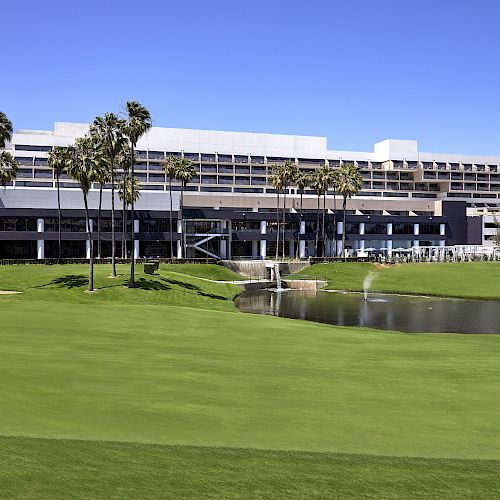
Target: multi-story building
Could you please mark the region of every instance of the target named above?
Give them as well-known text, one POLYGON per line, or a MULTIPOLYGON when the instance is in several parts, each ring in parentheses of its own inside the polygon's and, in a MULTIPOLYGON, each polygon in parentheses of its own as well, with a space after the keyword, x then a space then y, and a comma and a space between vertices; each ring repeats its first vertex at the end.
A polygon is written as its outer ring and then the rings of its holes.
MULTIPOLYGON (((141 185, 141 196, 130 219, 128 230, 136 233, 135 255, 139 257, 170 257, 170 239, 175 240, 174 256, 180 252, 181 238, 185 236, 188 256, 231 258, 243 256, 261 258, 274 255, 276 250, 276 192, 270 183, 271 165, 287 161, 295 162, 302 171, 310 173, 326 164, 336 169, 343 161, 356 164, 363 179, 363 189, 348 202, 346 249, 352 254, 365 255, 372 251, 395 252, 417 246, 438 246, 483 244, 485 217, 500 209, 500 157, 476 156, 419 152, 415 141, 389 139, 375 144, 373 152, 328 150, 326 137, 318 137, 179 129, 153 127, 137 144, 135 172, 141 185), (184 207, 180 212, 180 184, 173 181, 173 225, 169 226, 170 199, 167 179, 162 171, 162 161, 169 155, 189 158, 198 172, 184 192, 184 207)), ((57 257, 57 200, 54 172, 47 166, 47 154, 54 145, 67 146, 88 131, 88 125, 56 122, 54 131, 17 131, 8 147, 20 165, 17 179, 0 192, 0 258, 40 258, 57 257)), ((286 203, 286 255, 303 257, 315 255, 318 221, 317 213, 318 199, 313 190, 305 189, 302 193, 292 185, 280 199, 280 204, 286 203)), ((82 194, 77 183, 68 176, 63 174, 60 184, 63 219, 63 255, 70 257, 86 257, 89 251, 86 239, 82 194)), ((328 255, 341 254, 341 198, 328 191, 326 198, 326 236, 322 252, 328 255)), ((110 186, 105 184, 103 199, 103 255, 109 255, 110 247, 111 203, 110 186)), ((95 220, 100 185, 94 185, 90 193, 91 214, 95 220)), ((116 228, 121 229, 121 203, 116 200, 116 228)), ((120 241, 121 233, 117 231, 116 240, 120 241)))

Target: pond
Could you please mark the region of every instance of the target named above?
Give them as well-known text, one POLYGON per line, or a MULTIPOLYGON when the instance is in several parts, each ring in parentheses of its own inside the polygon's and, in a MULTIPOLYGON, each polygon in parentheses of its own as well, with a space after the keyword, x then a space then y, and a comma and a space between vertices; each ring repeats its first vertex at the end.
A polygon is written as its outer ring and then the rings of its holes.
POLYGON ((408 332, 470 333, 500 333, 500 301, 491 301, 471 300, 378 294, 369 294, 366 301, 362 293, 340 293, 321 291, 308 291, 288 290, 281 292, 266 290, 244 292, 235 299, 236 307, 243 312, 265 314, 319 322, 342 326, 351 326, 408 332))

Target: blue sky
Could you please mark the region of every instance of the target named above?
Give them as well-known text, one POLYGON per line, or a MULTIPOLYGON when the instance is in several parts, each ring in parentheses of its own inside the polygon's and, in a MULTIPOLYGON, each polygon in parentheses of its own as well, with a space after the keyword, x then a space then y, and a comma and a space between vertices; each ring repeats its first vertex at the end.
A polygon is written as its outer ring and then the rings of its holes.
POLYGON ((16 128, 51 129, 54 121, 88 121, 107 111, 118 111, 127 99, 137 99, 150 109, 156 125, 161 126, 328 136, 331 149, 371 150, 374 142, 386 138, 417 139, 422 151, 500 154, 500 2, 493 0, 443 0, 253 1, 179 1, 51 0, 19 2, 10 1, 2 7, 3 69, 0 84, 0 109, 8 114, 16 128))

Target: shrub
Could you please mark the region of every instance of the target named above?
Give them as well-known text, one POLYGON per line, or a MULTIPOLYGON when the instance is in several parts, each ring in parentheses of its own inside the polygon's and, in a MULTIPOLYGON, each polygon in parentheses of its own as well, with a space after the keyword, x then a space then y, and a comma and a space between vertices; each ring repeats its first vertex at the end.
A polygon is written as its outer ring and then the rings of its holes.
POLYGON ((156 264, 154 263, 145 263, 144 266, 144 273, 147 274, 154 274, 156 268, 156 264))

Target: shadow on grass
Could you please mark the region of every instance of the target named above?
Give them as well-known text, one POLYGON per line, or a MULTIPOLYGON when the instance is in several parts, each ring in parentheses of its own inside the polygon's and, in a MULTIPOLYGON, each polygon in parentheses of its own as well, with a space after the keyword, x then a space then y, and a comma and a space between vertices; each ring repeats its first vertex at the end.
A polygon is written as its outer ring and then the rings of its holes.
POLYGON ((43 285, 39 285, 37 288, 52 286, 56 286, 58 288, 66 288, 70 289, 75 288, 80 288, 88 285, 88 276, 84 275, 68 275, 56 278, 55 278, 49 283, 43 285))

